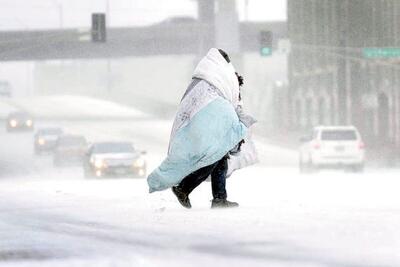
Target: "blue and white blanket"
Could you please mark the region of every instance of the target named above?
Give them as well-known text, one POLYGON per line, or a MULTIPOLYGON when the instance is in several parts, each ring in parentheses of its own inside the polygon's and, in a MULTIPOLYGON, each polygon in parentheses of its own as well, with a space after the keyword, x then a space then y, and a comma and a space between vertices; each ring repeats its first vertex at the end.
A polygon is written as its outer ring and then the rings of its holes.
MULTIPOLYGON (((239 87, 233 66, 224 59, 216 49, 211 49, 207 56, 201 60, 193 75, 194 79, 181 102, 178 109, 171 134, 167 158, 147 178, 150 193, 167 189, 181 182, 184 177, 201 168, 212 164, 219 160, 237 145, 241 140, 246 138, 248 130, 245 124, 240 121, 237 111, 239 104, 239 87)), ((235 166, 230 172, 243 166, 235 166)))

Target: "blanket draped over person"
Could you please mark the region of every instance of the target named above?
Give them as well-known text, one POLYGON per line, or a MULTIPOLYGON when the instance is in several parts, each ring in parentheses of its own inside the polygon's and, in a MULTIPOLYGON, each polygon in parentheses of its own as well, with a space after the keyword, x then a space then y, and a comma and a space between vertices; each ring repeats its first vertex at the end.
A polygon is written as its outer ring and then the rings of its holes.
POLYGON ((181 182, 184 177, 201 168, 214 163, 221 159, 241 141, 246 138, 247 127, 239 118, 237 111, 239 104, 239 84, 235 72, 234 67, 223 58, 217 49, 212 48, 208 53, 199 63, 194 72, 192 81, 181 101, 176 115, 171 133, 167 158, 148 177, 149 192, 165 190, 181 182))

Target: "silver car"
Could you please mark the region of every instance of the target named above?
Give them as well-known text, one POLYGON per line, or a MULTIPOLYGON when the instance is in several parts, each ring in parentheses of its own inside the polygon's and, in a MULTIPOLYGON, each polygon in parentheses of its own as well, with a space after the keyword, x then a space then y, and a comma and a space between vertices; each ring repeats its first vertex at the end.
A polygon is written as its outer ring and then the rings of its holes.
POLYGON ((140 177, 146 177, 146 172, 147 164, 144 156, 145 152, 136 150, 130 142, 99 142, 91 145, 86 154, 84 162, 84 171, 85 177, 119 176, 140 177))

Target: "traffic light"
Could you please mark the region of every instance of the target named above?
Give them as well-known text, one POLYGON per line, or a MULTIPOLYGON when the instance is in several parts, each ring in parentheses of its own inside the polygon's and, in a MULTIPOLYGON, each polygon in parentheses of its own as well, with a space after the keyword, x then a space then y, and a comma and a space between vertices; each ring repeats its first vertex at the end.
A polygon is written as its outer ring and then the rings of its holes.
POLYGON ((264 30, 260 32, 260 52, 261 56, 270 56, 272 53, 272 47, 273 35, 271 31, 264 31, 264 30))
POLYGON ((106 15, 103 13, 93 13, 92 16, 92 28, 91 33, 93 43, 94 42, 106 42, 106 15))

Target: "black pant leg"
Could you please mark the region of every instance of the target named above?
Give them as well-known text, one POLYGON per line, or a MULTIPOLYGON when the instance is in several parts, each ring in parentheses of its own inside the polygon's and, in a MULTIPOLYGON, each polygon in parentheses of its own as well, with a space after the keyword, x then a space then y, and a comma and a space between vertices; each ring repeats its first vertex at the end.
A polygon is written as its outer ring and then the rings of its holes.
POLYGON ((212 171, 211 176, 212 188, 213 198, 225 199, 227 198, 226 185, 226 178, 228 167, 228 159, 229 158, 225 157, 218 161, 215 167, 212 171))
POLYGON ((202 168, 190 174, 183 179, 178 186, 179 186, 182 191, 188 194, 189 194, 199 185, 204 181, 206 180, 213 170, 218 162, 202 168))

